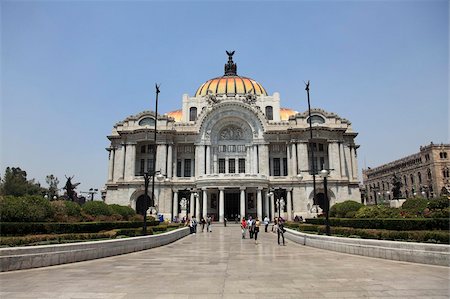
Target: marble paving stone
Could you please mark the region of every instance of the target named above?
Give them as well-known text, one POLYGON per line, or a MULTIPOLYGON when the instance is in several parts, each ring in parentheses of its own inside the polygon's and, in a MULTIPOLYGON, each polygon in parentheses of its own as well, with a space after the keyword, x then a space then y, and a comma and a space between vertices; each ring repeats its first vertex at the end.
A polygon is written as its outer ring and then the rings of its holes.
POLYGON ((159 298, 163 299, 218 298, 240 299, 297 298, 449 298, 450 268, 446 267, 401 262, 340 253, 308 247, 287 241, 285 246, 278 246, 275 233, 260 233, 257 246, 252 239, 241 239, 240 227, 233 225, 226 227, 214 225, 214 231, 210 233, 198 233, 164 246, 143 251, 95 260, 43 268, 0 273, 0 298, 107 298, 120 299, 159 298))

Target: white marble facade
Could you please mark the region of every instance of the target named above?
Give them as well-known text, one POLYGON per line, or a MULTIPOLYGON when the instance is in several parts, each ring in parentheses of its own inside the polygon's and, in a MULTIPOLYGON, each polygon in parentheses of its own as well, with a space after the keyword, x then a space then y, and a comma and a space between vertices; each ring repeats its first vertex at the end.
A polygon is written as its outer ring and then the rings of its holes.
MULTIPOLYGON (((219 221, 245 215, 262 218, 267 215, 272 219, 280 214, 286 219, 292 219, 296 216, 313 217, 323 209, 323 179, 316 175, 316 201, 313 200, 313 177, 307 170, 312 169, 311 156, 308 148, 313 148, 317 169, 333 169, 328 179, 328 195, 332 204, 346 200, 360 201, 355 138, 358 134, 352 131, 350 122, 333 113, 318 109, 312 109, 313 138, 309 147, 310 134, 307 111, 300 113, 280 107, 280 97, 278 93, 269 96, 262 86, 254 80, 236 75, 235 66, 230 55, 224 76, 209 80, 199 88, 194 96, 183 95, 182 110, 158 116, 156 146, 156 170, 162 175, 156 176, 154 187, 155 204, 147 212, 158 213, 169 219, 195 215, 199 219, 208 215, 219 221), (286 204, 279 213, 276 202, 282 196, 286 204)), ((153 168, 154 128, 155 112, 145 111, 129 117, 115 125, 110 136, 108 179, 106 185, 105 202, 131 206, 141 212, 143 203, 144 185, 143 173, 153 168)), ((149 194, 152 188, 150 179, 149 194)))

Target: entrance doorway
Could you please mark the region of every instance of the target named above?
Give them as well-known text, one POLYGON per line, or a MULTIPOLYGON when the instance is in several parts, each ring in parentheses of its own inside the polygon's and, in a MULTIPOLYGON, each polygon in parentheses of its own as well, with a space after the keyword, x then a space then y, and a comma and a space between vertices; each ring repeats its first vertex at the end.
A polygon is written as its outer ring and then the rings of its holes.
POLYGON ((323 193, 318 193, 316 196, 317 203, 322 210, 325 211, 325 203, 326 205, 325 198, 325 194, 323 193))
POLYGON ((225 193, 224 214, 225 218, 229 219, 228 220, 228 221, 232 221, 236 219, 240 213, 239 200, 239 193, 225 193))
POLYGON ((143 215, 150 205, 150 196, 140 195, 137 200, 136 203, 136 213, 140 215, 143 215))

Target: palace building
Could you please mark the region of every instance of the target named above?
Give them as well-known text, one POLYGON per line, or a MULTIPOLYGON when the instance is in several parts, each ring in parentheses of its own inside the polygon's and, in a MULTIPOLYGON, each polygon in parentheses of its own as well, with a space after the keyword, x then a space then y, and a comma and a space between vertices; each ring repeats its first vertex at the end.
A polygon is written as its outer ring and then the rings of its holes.
POLYGON ((376 204, 393 199, 392 184, 395 175, 400 182, 400 192, 402 198, 422 197, 427 198, 431 198, 446 194, 450 194, 450 144, 436 144, 430 143, 429 145, 420 147, 419 152, 374 168, 363 169, 363 182, 366 193, 366 202, 369 204, 376 204))
POLYGON ((229 57, 223 76, 211 79, 200 85, 192 97, 186 94, 182 98, 182 109, 157 116, 151 111, 144 111, 128 117, 116 124, 109 136, 109 167, 105 201, 122 205, 129 205, 142 214, 145 209, 146 202, 150 202, 148 213, 158 213, 170 219, 196 215, 197 219, 210 215, 217 221, 250 215, 261 219, 267 215, 272 219, 279 215, 290 220, 296 216, 313 217, 323 210, 325 197, 322 178, 316 175, 316 197, 314 198, 312 169, 330 169, 327 193, 331 204, 347 200, 360 201, 357 161, 356 133, 352 130, 351 123, 335 114, 321 109, 311 109, 311 120, 308 116, 308 111, 300 113, 280 106, 280 95, 276 92, 269 96, 265 87, 255 80, 237 74, 237 66, 233 61, 232 53, 227 52, 229 57), (150 173, 149 197, 145 196, 144 173, 150 173), (157 126, 156 143, 154 139, 155 120, 157 126), (311 140, 309 120, 312 124, 313 137, 311 140), (152 178, 154 182, 154 191, 151 195, 152 178), (313 150, 314 162, 310 157, 313 150))

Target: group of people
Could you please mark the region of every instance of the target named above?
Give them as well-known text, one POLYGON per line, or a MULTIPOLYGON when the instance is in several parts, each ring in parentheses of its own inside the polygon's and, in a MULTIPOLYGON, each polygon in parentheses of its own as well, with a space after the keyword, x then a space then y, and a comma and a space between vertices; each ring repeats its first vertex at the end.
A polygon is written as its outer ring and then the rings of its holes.
MULTIPOLYGON (((245 239, 248 231, 249 235, 249 238, 255 240, 255 244, 258 244, 258 234, 260 230, 261 222, 258 218, 254 219, 250 215, 247 220, 243 217, 241 221, 242 239, 245 239)), ((284 227, 283 220, 280 216, 280 218, 274 218, 274 223, 272 227, 272 232, 276 232, 278 236, 278 245, 281 245, 280 240, 281 238, 283 246, 285 245, 285 241, 284 234, 285 230, 284 227)), ((263 219, 263 223, 265 227, 265 232, 268 233, 268 228, 270 220, 267 216, 263 219)))
MULTIPOLYGON (((212 222, 212 218, 209 214, 206 218, 206 219, 202 217, 200 221, 200 224, 202 228, 202 232, 204 232, 206 225, 206 231, 208 232, 212 232, 211 227, 212 222)), ((187 219, 185 222, 185 226, 189 226, 191 235, 192 234, 196 234, 197 232, 197 227, 198 223, 195 216, 194 215, 191 219, 187 219)))

